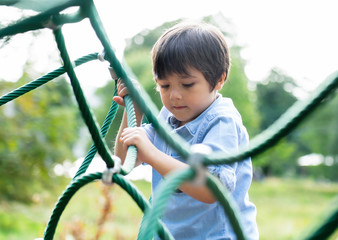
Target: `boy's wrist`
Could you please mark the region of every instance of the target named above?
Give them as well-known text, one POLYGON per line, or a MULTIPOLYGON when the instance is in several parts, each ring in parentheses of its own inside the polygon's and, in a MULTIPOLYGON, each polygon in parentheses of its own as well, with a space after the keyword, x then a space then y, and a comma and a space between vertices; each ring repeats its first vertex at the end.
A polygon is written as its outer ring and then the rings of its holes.
POLYGON ((143 114, 136 114, 135 112, 136 122, 136 123, 139 128, 142 124, 143 116, 143 114))
POLYGON ((146 158, 144 162, 152 166, 154 165, 159 157, 160 154, 159 153, 160 151, 153 145, 151 145, 151 148, 149 145, 148 153, 146 158))

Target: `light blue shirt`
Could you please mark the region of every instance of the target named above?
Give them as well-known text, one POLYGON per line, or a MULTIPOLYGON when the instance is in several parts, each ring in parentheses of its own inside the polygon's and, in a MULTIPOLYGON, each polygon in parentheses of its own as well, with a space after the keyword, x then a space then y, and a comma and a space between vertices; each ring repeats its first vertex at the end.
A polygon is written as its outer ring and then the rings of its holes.
MULTIPOLYGON (((176 133, 186 140, 190 145, 197 144, 204 144, 210 146, 213 151, 221 151, 225 153, 229 153, 236 152, 239 147, 248 145, 248 135, 245 127, 243 126, 241 117, 231 100, 218 95, 217 99, 202 113, 195 119, 179 127, 179 121, 164 106, 158 117, 168 123, 176 133)), ((183 192, 175 192, 170 198, 166 211, 162 219, 163 223, 167 226, 174 238, 180 240, 194 240, 237 239, 227 218, 221 205, 217 202, 213 204, 206 204, 194 199, 183 192)), ((249 158, 243 161, 229 165, 208 166, 208 170, 220 179, 231 194, 238 206, 242 223, 248 239, 259 239, 256 221, 256 208, 254 204, 249 201, 248 191, 252 180, 252 166, 251 159, 249 158)), ((184 162, 184 160, 169 146, 165 143, 150 124, 144 126, 149 139, 161 151, 174 158, 184 162)), ((152 184, 152 193, 156 188, 163 178, 157 171, 153 169, 152 184)))

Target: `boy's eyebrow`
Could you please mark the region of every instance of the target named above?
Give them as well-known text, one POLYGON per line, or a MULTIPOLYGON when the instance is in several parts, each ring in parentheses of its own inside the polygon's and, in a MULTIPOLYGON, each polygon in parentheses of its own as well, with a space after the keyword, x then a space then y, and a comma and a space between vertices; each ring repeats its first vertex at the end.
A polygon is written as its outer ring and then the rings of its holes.
POLYGON ((198 78, 196 76, 189 74, 187 75, 182 75, 182 78, 198 78))
POLYGON ((167 81, 166 79, 162 79, 156 78, 155 81, 155 83, 167 81))

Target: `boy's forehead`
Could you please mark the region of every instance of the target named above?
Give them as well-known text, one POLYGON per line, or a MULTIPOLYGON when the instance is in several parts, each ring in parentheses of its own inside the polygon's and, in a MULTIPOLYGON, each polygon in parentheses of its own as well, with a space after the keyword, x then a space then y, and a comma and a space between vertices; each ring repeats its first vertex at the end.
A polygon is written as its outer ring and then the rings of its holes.
POLYGON ((174 73, 170 73, 172 74, 168 74, 162 78, 155 78, 156 81, 169 81, 171 79, 182 79, 182 80, 186 79, 195 78, 195 76, 193 75, 182 74, 174 73))

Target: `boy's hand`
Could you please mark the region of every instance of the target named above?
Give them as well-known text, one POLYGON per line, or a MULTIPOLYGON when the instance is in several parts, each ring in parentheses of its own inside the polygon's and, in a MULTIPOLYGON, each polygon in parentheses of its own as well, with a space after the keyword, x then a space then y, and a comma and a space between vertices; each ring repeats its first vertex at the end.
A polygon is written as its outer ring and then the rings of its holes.
POLYGON ((149 164, 148 160, 151 159, 150 153, 151 155, 154 151, 153 152, 151 148, 155 148, 155 147, 150 141, 148 138, 144 129, 140 127, 137 127, 133 128, 125 128, 122 133, 120 139, 125 149, 129 146, 131 145, 136 146, 137 150, 137 159, 141 161, 141 162, 145 162, 149 164))
POLYGON ((121 80, 122 79, 118 79, 117 84, 117 88, 118 96, 114 96, 113 99, 116 103, 122 106, 125 106, 124 99, 122 98, 128 94, 128 90, 127 88, 121 80))
MULTIPOLYGON (((114 96, 113 99, 116 103, 122 106, 125 106, 124 98, 129 92, 127 88, 120 78, 119 80, 118 78, 117 84, 117 88, 118 96, 114 96)), ((138 106, 134 102, 136 118, 137 122, 137 126, 140 126, 142 121, 143 115, 143 113, 139 110, 138 106)), ((139 84, 137 81, 132 79, 132 81, 133 83, 136 88, 139 88, 139 84)))

